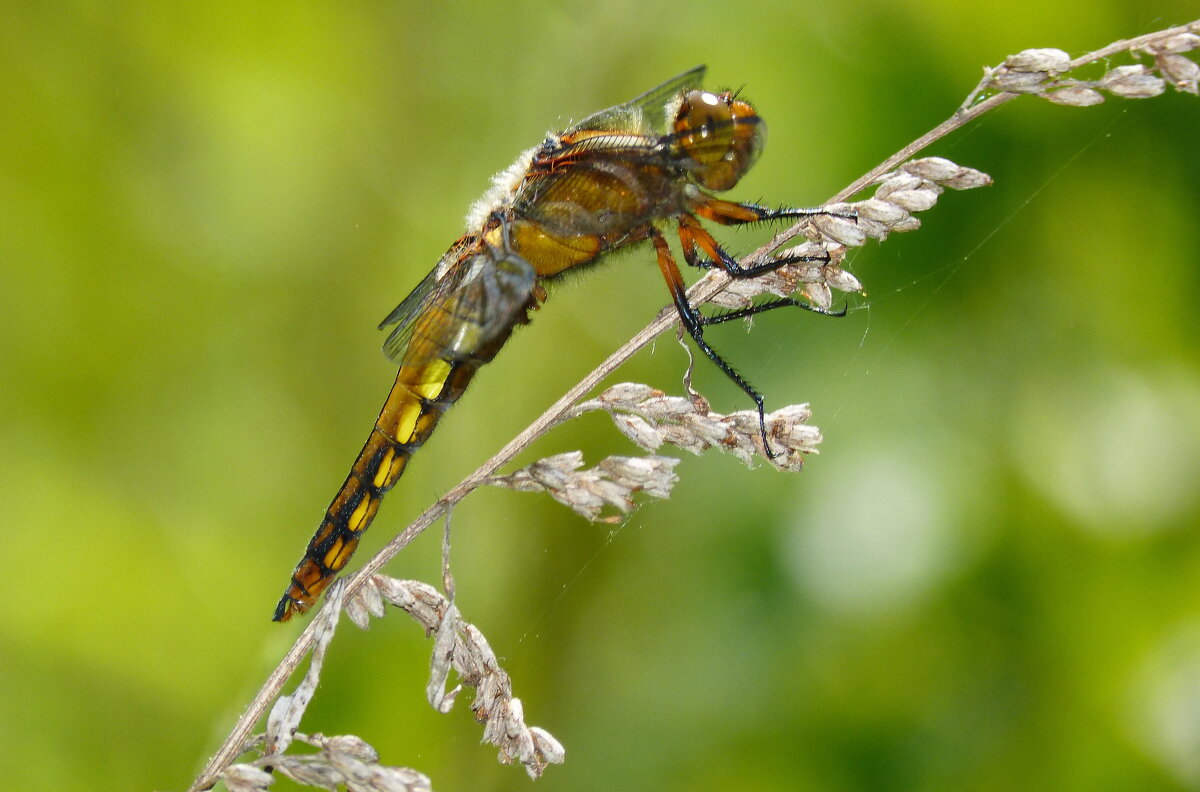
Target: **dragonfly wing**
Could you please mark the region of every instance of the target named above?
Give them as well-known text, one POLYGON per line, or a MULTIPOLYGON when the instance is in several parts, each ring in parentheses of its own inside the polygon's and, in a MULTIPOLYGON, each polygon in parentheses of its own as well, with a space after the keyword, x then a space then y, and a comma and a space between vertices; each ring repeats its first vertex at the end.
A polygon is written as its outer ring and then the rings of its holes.
POLYGON ((457 258, 448 262, 444 259, 380 325, 380 329, 392 328, 382 347, 387 358, 399 366, 415 366, 433 359, 460 360, 469 358, 483 345, 518 321, 529 303, 535 283, 535 274, 531 265, 513 254, 503 254, 480 244, 470 251, 460 251, 457 258))
POLYGON ((670 120, 667 116, 667 104, 678 94, 701 87, 706 67, 701 64, 624 103, 595 113, 574 126, 570 131, 590 130, 631 132, 650 135, 666 134, 670 120))
POLYGON ((421 306, 436 289, 437 283, 437 269, 428 274, 414 289, 377 327, 381 330, 389 326, 396 325, 398 329, 409 325, 421 306))

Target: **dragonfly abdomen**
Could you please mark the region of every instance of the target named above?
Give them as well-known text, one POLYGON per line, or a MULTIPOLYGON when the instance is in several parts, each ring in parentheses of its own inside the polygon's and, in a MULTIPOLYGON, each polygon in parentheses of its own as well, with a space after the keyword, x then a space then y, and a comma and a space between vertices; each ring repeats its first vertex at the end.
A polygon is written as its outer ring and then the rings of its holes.
POLYGON ((288 588, 278 604, 273 617, 274 621, 286 621, 295 613, 304 613, 350 560, 362 534, 371 524, 384 494, 393 487, 404 471, 411 456, 428 440, 444 412, 461 397, 478 368, 493 357, 500 345, 496 344, 486 359, 478 356, 454 361, 435 359, 418 366, 403 366, 372 430, 344 483, 333 500, 293 574, 288 588))

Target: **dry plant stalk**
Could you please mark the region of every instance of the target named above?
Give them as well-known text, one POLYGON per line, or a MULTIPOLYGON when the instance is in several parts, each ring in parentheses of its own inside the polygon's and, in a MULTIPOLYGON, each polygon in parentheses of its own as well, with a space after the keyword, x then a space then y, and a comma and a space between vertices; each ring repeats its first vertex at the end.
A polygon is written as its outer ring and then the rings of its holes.
MULTIPOLYGON (((465 495, 484 484, 545 491, 593 520, 606 504, 626 513, 639 490, 665 498, 675 481, 674 461, 662 457, 610 458, 590 471, 580 471, 582 456, 577 452, 547 459, 504 477, 495 473, 554 425, 588 410, 605 410, 624 434, 644 449, 657 450, 664 442, 698 453, 710 447, 729 451, 746 461, 763 456, 756 421, 747 420, 750 411, 724 416, 711 412, 703 399, 670 397, 645 385, 621 384, 586 402, 583 398, 612 372, 678 320, 674 308, 668 307, 487 462, 443 496, 351 577, 330 591, 320 615, 309 623, 189 790, 205 790, 222 780, 235 792, 265 789, 273 778, 265 768, 274 768, 303 784, 330 789, 416 791, 430 789, 429 779, 414 770, 379 766, 377 753, 360 737, 305 735, 296 730, 311 693, 343 599, 351 620, 365 628, 369 615, 382 616, 387 601, 404 610, 436 638, 428 698, 436 709, 448 711, 461 687, 444 690, 451 667, 477 693, 471 709, 485 725, 484 740, 499 746, 501 762, 520 761, 532 777, 564 757, 564 748, 544 730, 524 725, 523 709, 481 633, 462 619, 453 603, 425 584, 379 576, 377 571, 465 495), (304 657, 316 645, 309 673, 295 694, 281 698, 270 716, 266 735, 252 740, 250 733, 304 657), (318 753, 299 755, 281 753, 293 739, 318 748, 318 753), (232 765, 237 756, 257 748, 266 754, 246 764, 232 765)), ((833 303, 832 291, 860 292, 860 282, 840 267, 847 249, 921 225, 914 213, 930 209, 945 189, 962 190, 991 184, 990 176, 940 158, 910 159, 917 152, 996 107, 1027 93, 1064 106, 1086 107, 1113 98, 1148 98, 1162 94, 1168 86, 1197 96, 1200 66, 1184 54, 1200 50, 1200 21, 1115 43, 1075 59, 1056 49, 1027 49, 989 70, 953 116, 890 157, 822 204, 831 214, 803 219, 739 262, 746 267, 765 261, 798 236, 806 240, 785 252, 820 259, 785 267, 753 280, 734 280, 715 268, 688 291, 689 302, 738 309, 765 293, 788 296, 799 292, 815 306, 827 308, 833 303), (1071 76, 1078 68, 1126 54, 1144 62, 1115 66, 1093 81, 1071 76), (873 195, 854 203, 846 200, 873 185, 873 195)), ((820 436, 805 405, 790 405, 770 414, 771 436, 786 452, 770 462, 783 469, 798 469, 803 455, 814 452, 820 436)))

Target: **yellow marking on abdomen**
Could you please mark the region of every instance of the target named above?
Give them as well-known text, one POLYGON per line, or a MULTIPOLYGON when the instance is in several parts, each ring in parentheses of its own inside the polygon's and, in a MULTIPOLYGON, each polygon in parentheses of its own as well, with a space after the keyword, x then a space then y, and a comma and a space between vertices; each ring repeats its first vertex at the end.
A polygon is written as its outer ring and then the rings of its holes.
POLYGON ((401 369, 400 380, 404 385, 416 398, 407 400, 401 405, 393 437, 400 443, 406 443, 411 440, 419 418, 424 408, 421 399, 431 400, 439 397, 452 366, 444 360, 436 359, 419 367, 401 369))
POLYGON ((367 516, 373 500, 369 495, 364 495, 362 499, 347 521, 347 526, 349 530, 355 533, 360 533, 367 527, 367 523, 363 521, 367 516))
POLYGON ((451 364, 444 360, 437 359, 429 362, 417 370, 418 377, 409 386, 412 391, 424 399, 434 399, 438 397, 451 370, 451 364))
POLYGON ((386 491, 394 485, 403 473, 405 469, 410 456, 402 452, 389 456, 389 461, 386 467, 381 466, 374 478, 375 485, 381 493, 386 491))
MULTIPOLYGON (((338 538, 323 558, 324 565, 330 570, 339 571, 343 568, 353 554, 358 544, 358 536, 345 540, 338 538)), ((322 584, 321 588, 326 587, 322 584)))
POLYGON ((395 449, 389 447, 380 461, 379 466, 373 478, 372 482, 375 488, 382 490, 389 482, 389 475, 395 455, 395 449))
POLYGON ((344 545, 344 540, 340 538, 336 538, 322 560, 323 563, 326 568, 335 570, 340 568, 336 563, 344 545))

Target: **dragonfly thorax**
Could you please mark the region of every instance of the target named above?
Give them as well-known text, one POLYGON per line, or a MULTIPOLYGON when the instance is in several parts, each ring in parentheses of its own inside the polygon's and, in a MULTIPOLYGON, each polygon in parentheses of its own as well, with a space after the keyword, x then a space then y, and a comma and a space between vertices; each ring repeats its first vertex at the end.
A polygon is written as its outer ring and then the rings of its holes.
POLYGON ((735 98, 731 91, 717 93, 696 89, 683 94, 675 112, 673 130, 674 143, 692 180, 707 189, 721 191, 731 189, 755 162, 765 142, 765 125, 750 103, 735 98))

